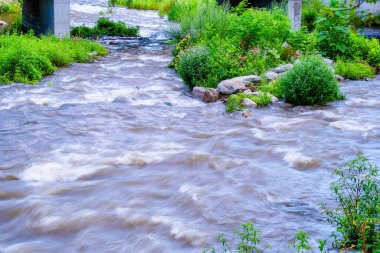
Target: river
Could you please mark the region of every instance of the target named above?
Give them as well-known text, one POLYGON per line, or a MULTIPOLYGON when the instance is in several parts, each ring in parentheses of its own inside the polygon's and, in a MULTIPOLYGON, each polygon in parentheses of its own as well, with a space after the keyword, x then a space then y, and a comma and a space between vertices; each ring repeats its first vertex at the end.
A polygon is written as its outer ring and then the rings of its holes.
MULTIPOLYGON (((319 207, 320 202, 331 203, 329 188, 333 170, 359 154, 364 154, 380 165, 380 76, 371 81, 349 81, 341 87, 348 99, 316 107, 292 107, 282 103, 253 111, 253 118, 244 118, 239 114, 226 115, 223 103, 205 104, 192 97, 174 71, 166 67, 172 58, 164 31, 171 24, 153 12, 115 8, 109 16, 141 27, 141 38, 105 38, 101 41, 111 50, 110 54, 92 63, 76 64, 60 69, 36 86, 16 84, 0 87, 0 252, 10 253, 31 252, 198 252, 216 241, 217 234, 223 232, 229 236, 238 225, 251 220, 262 230, 265 241, 272 245, 272 252, 290 252, 288 245, 297 230, 305 229, 315 240, 326 238, 333 229, 320 214, 319 207)), ((94 24, 101 11, 107 11, 106 0, 73 0, 71 7, 72 24, 94 24)))

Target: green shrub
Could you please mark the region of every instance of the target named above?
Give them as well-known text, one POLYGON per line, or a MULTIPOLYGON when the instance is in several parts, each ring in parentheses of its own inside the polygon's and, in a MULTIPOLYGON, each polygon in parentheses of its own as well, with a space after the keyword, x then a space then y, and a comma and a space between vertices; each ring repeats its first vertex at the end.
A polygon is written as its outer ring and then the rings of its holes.
POLYGON ((350 56, 351 37, 351 33, 350 28, 348 25, 347 14, 345 11, 337 11, 330 7, 324 6, 321 10, 321 16, 316 20, 317 46, 318 50, 322 55, 327 57, 331 59, 336 59, 341 56, 350 56))
POLYGON ((350 50, 350 55, 349 59, 356 60, 363 60, 369 63, 372 67, 376 67, 380 66, 380 45, 379 40, 375 39, 376 38, 368 39, 361 35, 351 33, 351 42, 352 42, 350 50))
POLYGON ((343 97, 339 91, 339 86, 331 69, 319 56, 308 56, 301 59, 300 63, 295 64, 293 68, 287 71, 280 79, 280 88, 286 101, 298 105, 306 105, 319 104, 343 98, 343 97))
POLYGON ((321 0, 306 0, 308 1, 303 1, 302 6, 302 25, 307 27, 307 30, 311 32, 312 31, 313 31, 315 27, 315 23, 318 17, 320 11, 323 5, 321 0))
POLYGON ((334 67, 336 74, 343 76, 344 78, 354 80, 366 78, 367 77, 372 79, 375 74, 375 70, 370 66, 366 63, 356 62, 347 62, 339 60, 335 63, 334 67))
POLYGON ((95 56, 91 53, 95 51, 95 55, 105 55, 108 51, 99 44, 88 40, 76 39, 59 39, 53 36, 43 36, 39 38, 31 35, 25 35, 8 34, 4 35, 0 35, 0 84, 7 84, 12 82, 35 83, 39 81, 43 76, 51 74, 55 71, 56 67, 64 66, 72 62, 84 62, 91 61, 95 56))
POLYGON ((367 158, 359 156, 354 160, 345 164, 344 166, 336 171, 337 180, 331 184, 332 195, 338 206, 334 209, 328 209, 326 205, 322 205, 322 209, 327 216, 330 223, 337 226, 337 234, 334 235, 335 239, 335 246, 342 248, 347 248, 353 245, 355 249, 365 252, 379 252, 380 248, 380 231, 375 228, 379 225, 380 213, 380 182, 378 176, 378 168, 369 162, 367 158))
POLYGON ((257 104, 259 106, 266 106, 272 102, 272 97, 269 93, 263 92, 262 92, 258 94, 260 95, 256 95, 241 93, 230 95, 227 100, 226 107, 226 113, 230 113, 243 110, 242 99, 247 98, 251 100, 257 104))
POLYGON ((1 9, 0 13, 5 13, 9 12, 10 8, 10 6, 6 3, 2 4, 1 7, 0 5, 1 9))
POLYGON ((71 30, 71 37, 80 37, 84 38, 89 37, 94 37, 102 35, 115 36, 137 36, 139 32, 139 27, 129 27, 124 23, 120 21, 116 22, 104 17, 98 19, 95 27, 92 28, 84 26, 85 25, 76 27, 71 30))
POLYGON ((187 50, 180 53, 178 57, 178 62, 175 68, 178 73, 187 85, 191 88, 197 85, 206 87, 209 85, 205 82, 210 71, 210 57, 209 48, 202 46, 196 46, 198 47, 193 47, 187 50))
POLYGON ((266 92, 271 94, 279 98, 282 98, 282 92, 280 88, 280 79, 275 79, 268 84, 262 85, 260 88, 260 89, 262 92, 266 92))

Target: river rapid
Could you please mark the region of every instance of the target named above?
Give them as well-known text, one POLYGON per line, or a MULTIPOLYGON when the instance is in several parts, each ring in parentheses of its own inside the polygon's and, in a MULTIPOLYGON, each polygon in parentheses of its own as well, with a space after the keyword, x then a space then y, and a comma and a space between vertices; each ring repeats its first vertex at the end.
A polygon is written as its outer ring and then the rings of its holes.
MULTIPOLYGON (((364 154, 380 165, 380 76, 371 81, 348 82, 341 87, 348 99, 319 107, 292 107, 283 103, 253 111, 253 118, 243 118, 239 113, 226 115, 223 103, 205 104, 193 97, 173 70, 166 67, 171 59, 170 47, 164 43, 166 39, 164 31, 171 24, 153 12, 116 8, 107 16, 141 27, 141 38, 105 38, 101 41, 110 49, 110 54, 92 63, 71 65, 46 78, 37 86, 16 84, 0 88, 0 253, 49 252, 199 252, 211 243, 215 244, 217 233, 225 233, 228 237, 238 225, 251 220, 262 230, 265 241, 272 245, 272 252, 290 252, 289 243, 297 230, 307 230, 314 239, 326 238, 333 229, 320 214, 319 206, 321 202, 331 203, 329 188, 333 170, 359 154, 364 154)), ((107 13, 107 3, 103 0, 73 0, 71 6, 72 25, 93 25, 102 11, 107 13)))

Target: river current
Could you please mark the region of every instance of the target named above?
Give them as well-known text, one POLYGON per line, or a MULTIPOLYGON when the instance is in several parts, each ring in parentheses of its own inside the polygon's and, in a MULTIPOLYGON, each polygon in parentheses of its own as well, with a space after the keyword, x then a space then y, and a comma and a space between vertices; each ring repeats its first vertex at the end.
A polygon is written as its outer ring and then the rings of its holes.
MULTIPOLYGON (((253 118, 244 118, 239 113, 226 115, 223 103, 205 104, 193 97, 173 70, 166 67, 172 58, 164 31, 172 24, 153 12, 113 8, 110 18, 141 26, 141 38, 105 38, 100 41, 110 49, 110 54, 92 63, 76 64, 60 69, 36 86, 16 84, 0 87, 0 252, 10 253, 45 252, 198 252, 216 242, 217 233, 225 233, 228 237, 239 224, 252 220, 263 232, 264 240, 272 245, 272 252, 290 252, 289 243, 297 230, 307 230, 314 240, 326 238, 333 229, 320 214, 319 204, 323 202, 331 203, 329 187, 334 169, 361 153, 380 165, 380 76, 371 81, 350 81, 341 86, 348 99, 319 107, 294 107, 281 103, 253 111, 253 118)), ((107 3, 103 0, 71 0, 71 25, 93 25, 101 12, 107 12, 107 3)))

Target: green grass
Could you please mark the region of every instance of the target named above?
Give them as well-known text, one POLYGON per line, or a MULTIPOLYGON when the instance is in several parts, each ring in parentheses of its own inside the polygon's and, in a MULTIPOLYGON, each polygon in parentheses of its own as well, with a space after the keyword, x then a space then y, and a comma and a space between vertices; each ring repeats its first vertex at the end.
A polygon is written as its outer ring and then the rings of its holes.
POLYGON ((8 84, 14 82, 28 83, 32 84, 38 82, 45 76, 53 73, 57 67, 65 66, 72 62, 88 62, 93 60, 97 55, 102 56, 108 52, 105 48, 98 43, 77 38, 75 39, 59 39, 53 36, 43 36, 39 38, 29 34, 23 35, 10 34, 0 35, 0 84, 8 84))
POLYGON ((0 1, 0 14, 3 13, 16 13, 21 12, 21 6, 19 2, 4 2, 0 1))
POLYGON ((97 22, 95 27, 91 27, 83 26, 74 27, 71 31, 71 37, 79 37, 84 38, 102 36, 100 35, 117 36, 137 36, 139 33, 139 27, 128 27, 125 23, 120 21, 116 22, 102 16, 97 22))
POLYGON ((246 94, 242 93, 234 94, 229 96, 226 105, 226 113, 230 113, 243 110, 242 100, 245 98, 251 99, 254 102, 259 106, 266 106, 272 102, 272 98, 271 95, 265 92, 262 92, 258 95, 246 94))
POLYGON ((339 60, 335 63, 334 67, 335 67, 336 74, 340 75, 347 79, 356 80, 366 78, 373 78, 376 72, 373 68, 366 63, 364 62, 347 62, 340 60, 339 60))

